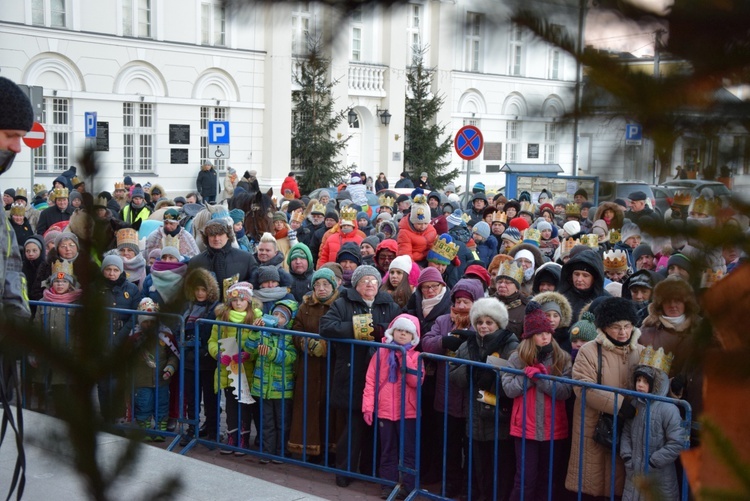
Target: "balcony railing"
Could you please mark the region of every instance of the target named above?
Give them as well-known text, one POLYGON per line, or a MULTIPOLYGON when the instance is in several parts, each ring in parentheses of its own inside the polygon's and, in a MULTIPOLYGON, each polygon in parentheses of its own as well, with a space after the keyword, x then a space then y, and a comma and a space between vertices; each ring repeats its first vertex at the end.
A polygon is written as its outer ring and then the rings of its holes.
POLYGON ((349 96, 356 96, 385 97, 386 93, 384 85, 384 78, 387 67, 383 65, 379 65, 363 63, 356 63, 350 62, 348 72, 348 78, 349 96))

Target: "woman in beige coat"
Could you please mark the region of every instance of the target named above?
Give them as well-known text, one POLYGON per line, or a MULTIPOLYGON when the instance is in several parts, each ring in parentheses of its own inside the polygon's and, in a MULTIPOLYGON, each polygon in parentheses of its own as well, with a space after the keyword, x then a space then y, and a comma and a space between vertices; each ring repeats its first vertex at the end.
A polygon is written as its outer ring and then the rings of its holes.
MULTIPOLYGON (((575 360, 572 373, 573 379, 589 383, 596 383, 599 367, 597 346, 602 348, 601 385, 628 389, 633 368, 638 364, 643 346, 637 343, 641 332, 634 326, 637 321, 637 314, 630 299, 611 297, 603 300, 593 313, 596 318, 597 338, 581 347, 575 360)), ((593 441, 594 431, 601 412, 612 414, 615 408, 615 393, 599 390, 587 390, 583 435, 581 436, 581 421, 582 387, 575 387, 576 400, 573 415, 573 437, 566 484, 567 489, 575 492, 579 491, 579 454, 583 452, 581 492, 586 495, 597 497, 610 495, 612 474, 612 451, 593 441)), ((631 418, 636 414, 630 397, 617 396, 618 421, 631 418)), ((615 451, 615 496, 622 496, 625 477, 624 464, 615 451)))

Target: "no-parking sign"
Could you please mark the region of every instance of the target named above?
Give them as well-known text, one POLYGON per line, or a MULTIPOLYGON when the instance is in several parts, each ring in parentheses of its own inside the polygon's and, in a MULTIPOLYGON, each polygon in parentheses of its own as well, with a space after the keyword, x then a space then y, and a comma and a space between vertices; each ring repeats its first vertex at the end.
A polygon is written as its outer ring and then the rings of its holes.
POLYGON ((484 143, 482 133, 476 126, 470 125, 466 125, 457 132, 454 142, 454 146, 457 153, 463 160, 472 160, 478 157, 481 152, 484 143))

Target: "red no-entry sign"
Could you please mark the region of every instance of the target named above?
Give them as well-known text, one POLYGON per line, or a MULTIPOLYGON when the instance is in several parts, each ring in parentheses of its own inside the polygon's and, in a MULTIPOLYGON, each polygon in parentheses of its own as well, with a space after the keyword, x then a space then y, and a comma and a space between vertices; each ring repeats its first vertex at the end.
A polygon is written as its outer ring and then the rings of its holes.
POLYGON ((44 128, 39 122, 34 122, 34 123, 31 129, 23 138, 23 142, 30 148, 34 149, 39 147, 43 145, 45 141, 46 137, 46 133, 44 128))
POLYGON ((472 160, 479 156, 483 147, 483 137, 480 130, 476 127, 472 125, 468 125, 461 128, 457 133, 454 142, 454 146, 457 153, 463 160, 472 160))

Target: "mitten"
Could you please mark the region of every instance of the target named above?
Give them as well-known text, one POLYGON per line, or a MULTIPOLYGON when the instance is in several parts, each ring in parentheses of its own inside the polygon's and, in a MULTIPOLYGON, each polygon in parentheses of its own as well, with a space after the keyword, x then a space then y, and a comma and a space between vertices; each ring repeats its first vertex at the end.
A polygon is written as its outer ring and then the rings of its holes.
POLYGON ((245 362, 249 357, 249 353, 243 351, 236 354, 231 357, 234 362, 241 363, 245 362))
POLYGON ((453 351, 457 351, 463 342, 463 339, 460 337, 452 335, 442 336, 441 342, 442 344, 442 348, 448 350, 453 351))
POLYGON ((296 241, 297 239, 297 231, 295 230, 289 230, 287 234, 287 236, 291 244, 291 241, 296 241))
POLYGON ((174 374, 175 370, 175 368, 171 365, 167 365, 164 369, 163 374, 163 378, 164 380, 168 380, 174 374))
POLYGON ((540 373, 543 374, 547 375, 548 373, 548 371, 546 367, 541 363, 537 363, 533 365, 535 366, 533 367, 537 368, 540 373))
POLYGON ((672 378, 670 382, 670 393, 676 398, 682 398, 683 391, 686 385, 686 379, 684 375, 680 374, 672 378))
POLYGON ((477 401, 490 405, 495 406, 496 404, 496 395, 490 392, 482 390, 479 390, 479 395, 477 401))
POLYGON ((623 419, 632 419, 636 414, 636 409, 633 403, 632 397, 628 396, 624 396, 622 405, 618 413, 618 418, 623 419))
POLYGON ((232 357, 228 355, 224 354, 225 355, 221 355, 220 359, 220 363, 225 366, 231 365, 230 364, 232 360, 232 357))
POLYGON ((308 350, 311 355, 317 357, 324 357, 326 354, 326 347, 325 343, 316 339, 310 338, 308 341, 308 350))
POLYGON ((368 426, 372 426, 374 417, 372 412, 365 412, 363 415, 364 420, 368 426))
POLYGON ((533 366, 527 366, 524 368, 524 372, 529 379, 533 379, 536 375, 540 373, 540 371, 537 367, 533 366))

